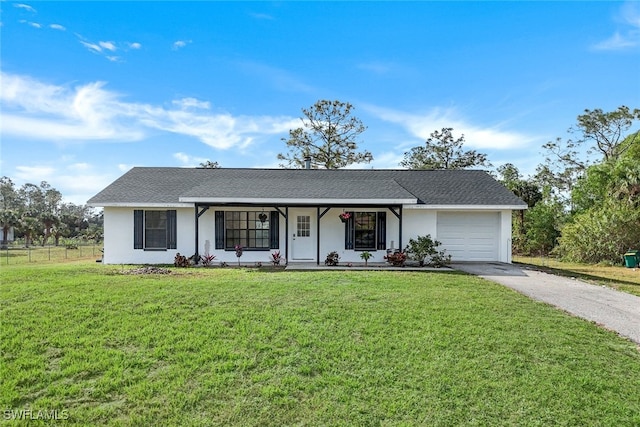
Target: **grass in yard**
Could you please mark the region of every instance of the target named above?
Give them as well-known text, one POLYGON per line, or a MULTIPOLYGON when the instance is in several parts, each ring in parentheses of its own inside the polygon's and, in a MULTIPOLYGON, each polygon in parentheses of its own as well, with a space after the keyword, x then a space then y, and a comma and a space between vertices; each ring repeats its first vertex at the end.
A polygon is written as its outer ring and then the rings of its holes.
POLYGON ((586 264, 564 262, 553 258, 529 257, 514 256, 513 261, 518 263, 532 265, 540 269, 551 273, 570 277, 574 277, 597 284, 607 286, 636 295, 640 296, 640 268, 628 268, 620 266, 613 266, 586 264))
POLYGON ((66 410, 70 425, 401 425, 640 425, 640 354, 635 345, 607 331, 487 281, 457 273, 316 271, 312 272, 264 272, 254 269, 174 269, 173 275, 121 275, 122 267, 81 264, 2 267, 0 272, 2 303, 0 404, 3 409, 66 410))

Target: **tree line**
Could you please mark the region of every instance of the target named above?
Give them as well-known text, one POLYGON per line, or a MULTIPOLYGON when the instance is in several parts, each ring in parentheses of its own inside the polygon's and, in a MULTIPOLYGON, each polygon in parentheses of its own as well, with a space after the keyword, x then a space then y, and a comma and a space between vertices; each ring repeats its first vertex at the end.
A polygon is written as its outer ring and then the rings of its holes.
MULTIPOLYGON (((612 112, 586 109, 569 129, 569 139, 558 138, 543 145, 546 158, 532 176, 524 177, 515 165, 508 163, 494 169, 486 154, 464 148, 465 135, 455 136, 452 128, 435 129, 424 143, 405 152, 399 166, 410 169, 452 169, 485 168, 528 205, 528 210, 514 212, 513 229, 513 246, 516 253, 527 255, 554 254, 571 261, 595 263, 602 262, 617 263, 628 248, 640 249, 640 131, 632 131, 640 119, 640 110, 622 106, 612 112)), ((28 245, 37 242, 43 245, 50 241, 58 245, 61 238, 82 238, 96 241, 102 238, 102 215, 85 206, 62 202, 62 194, 44 181, 39 185, 25 184, 19 189, 7 176, 0 178, 0 225, 3 231, 4 246, 10 227, 28 245)), ((302 109, 301 127, 289 130, 289 136, 281 139, 289 151, 277 155, 283 168, 301 168, 305 167, 334 169, 373 161, 373 156, 369 151, 359 149, 360 136, 367 128, 353 113, 354 107, 348 102, 321 100, 309 108, 302 109)), ((199 165, 204 168, 219 168, 218 162, 207 161, 199 165)))
MULTIPOLYGON (((640 118, 640 110, 622 106, 614 111, 606 112, 600 109, 586 110, 578 116, 576 124, 569 128, 569 138, 547 142, 542 148, 546 154, 545 163, 538 165, 534 176, 523 177, 517 167, 508 163, 493 169, 486 154, 464 149, 464 135, 455 138, 452 127, 433 131, 423 145, 415 147, 404 153, 400 166, 410 169, 450 169, 485 168, 526 203, 529 209, 514 213, 513 230, 513 246, 516 253, 527 255, 554 254, 571 261, 594 263, 604 262, 619 263, 623 252, 630 248, 640 249, 640 131, 632 131, 640 118)), ((303 159, 308 158, 313 168, 338 168, 357 163, 370 163, 374 158, 367 150, 358 150, 359 136, 366 128, 361 121, 352 115, 353 106, 349 103, 321 100, 308 109, 303 109, 302 126, 290 131, 288 138, 282 138, 290 152, 277 155, 282 167, 304 167, 303 159)))
POLYGON ((63 203, 62 194, 45 181, 38 185, 27 183, 18 188, 9 177, 3 176, 0 180, 0 225, 3 231, 1 245, 6 248, 10 231, 13 231, 15 238, 24 240, 26 246, 37 244, 42 245, 53 243, 57 246, 62 239, 79 239, 99 241, 103 238, 103 220, 102 213, 95 213, 93 209, 84 205, 76 205, 72 203, 63 203))

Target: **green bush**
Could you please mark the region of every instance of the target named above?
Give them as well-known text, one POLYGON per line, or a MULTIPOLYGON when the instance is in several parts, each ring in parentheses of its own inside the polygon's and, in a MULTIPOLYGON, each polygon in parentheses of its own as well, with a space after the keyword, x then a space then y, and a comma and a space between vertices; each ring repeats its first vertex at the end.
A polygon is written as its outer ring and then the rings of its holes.
POLYGON ((622 262, 622 256, 629 248, 636 249, 640 246, 640 210, 624 204, 615 202, 611 202, 588 210, 575 216, 572 222, 564 227, 562 231, 562 236, 559 240, 558 252, 566 261, 590 263, 610 262, 618 264, 622 262))
POLYGON ((418 261, 420 266, 425 266, 425 259, 430 258, 427 262, 428 265, 436 267, 440 267, 448 264, 451 260, 451 256, 445 254, 445 250, 438 251, 438 247, 442 244, 440 241, 432 240, 430 235, 419 236, 415 239, 410 239, 405 251, 411 259, 418 261))

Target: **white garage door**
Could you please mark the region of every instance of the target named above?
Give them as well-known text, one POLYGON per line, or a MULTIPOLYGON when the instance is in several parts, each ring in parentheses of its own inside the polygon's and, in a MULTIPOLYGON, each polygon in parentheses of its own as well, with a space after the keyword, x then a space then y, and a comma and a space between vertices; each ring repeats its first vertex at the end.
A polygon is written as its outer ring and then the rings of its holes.
POLYGON ((437 240, 442 243, 442 248, 446 250, 447 254, 451 254, 453 261, 497 261, 499 257, 499 242, 500 220, 499 213, 491 212, 465 213, 439 212, 437 219, 437 240))

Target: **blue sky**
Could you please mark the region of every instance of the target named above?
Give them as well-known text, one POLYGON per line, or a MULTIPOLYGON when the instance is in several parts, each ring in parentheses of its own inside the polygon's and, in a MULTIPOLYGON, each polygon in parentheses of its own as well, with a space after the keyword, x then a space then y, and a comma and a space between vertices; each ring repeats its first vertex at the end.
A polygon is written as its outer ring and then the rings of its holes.
POLYGON ((510 161, 527 175, 543 160, 541 145, 558 137, 567 137, 567 130, 585 109, 612 111, 621 105, 640 107, 640 4, 636 2, 110 2, 2 2, 1 7, 1 146, 0 174, 11 177, 17 185, 46 181, 62 192, 67 201, 81 204, 133 166, 195 166, 208 159, 227 167, 278 167, 277 154, 287 150, 281 139, 300 124, 301 110, 320 99, 348 101, 355 106, 354 114, 368 126, 359 146, 374 153, 374 162, 359 167, 398 168, 404 152, 424 142, 434 130, 452 126, 455 137, 464 134, 467 148, 487 153, 494 167, 510 161))

